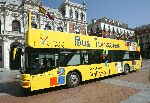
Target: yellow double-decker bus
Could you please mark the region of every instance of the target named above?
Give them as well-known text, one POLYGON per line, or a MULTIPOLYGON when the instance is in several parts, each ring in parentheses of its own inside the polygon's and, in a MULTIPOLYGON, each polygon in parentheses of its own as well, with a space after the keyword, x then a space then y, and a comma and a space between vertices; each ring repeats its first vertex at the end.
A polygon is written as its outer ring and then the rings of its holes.
POLYGON ((105 38, 93 36, 90 36, 75 34, 45 30, 31 28, 31 13, 29 16, 29 29, 27 35, 26 41, 25 56, 25 65, 24 70, 21 75, 21 80, 20 80, 22 88, 29 89, 31 91, 58 86, 62 85, 66 85, 69 87, 74 87, 78 86, 80 82, 92 79, 97 78, 103 77, 120 73, 128 74, 131 71, 140 69, 142 65, 141 63, 140 48, 137 42, 135 42, 105 38))

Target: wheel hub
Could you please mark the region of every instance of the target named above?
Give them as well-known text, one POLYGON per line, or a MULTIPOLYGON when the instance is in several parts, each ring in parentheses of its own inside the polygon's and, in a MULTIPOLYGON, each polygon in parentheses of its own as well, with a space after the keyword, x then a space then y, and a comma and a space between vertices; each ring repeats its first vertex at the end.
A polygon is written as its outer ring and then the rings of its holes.
POLYGON ((71 75, 70 82, 74 85, 76 85, 78 81, 78 79, 77 75, 71 75))

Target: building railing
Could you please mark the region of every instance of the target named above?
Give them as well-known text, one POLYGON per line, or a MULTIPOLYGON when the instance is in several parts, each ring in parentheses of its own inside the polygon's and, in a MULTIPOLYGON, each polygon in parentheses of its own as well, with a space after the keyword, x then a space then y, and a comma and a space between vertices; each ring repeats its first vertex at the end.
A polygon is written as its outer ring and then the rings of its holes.
POLYGON ((15 31, 2 31, 0 35, 5 36, 10 36, 19 37, 24 36, 24 33, 23 32, 15 31))
POLYGON ((95 36, 99 37, 108 38, 120 40, 122 40, 134 42, 138 42, 138 37, 136 35, 132 36, 127 34, 118 34, 116 33, 112 34, 108 33, 104 32, 106 33, 102 33, 98 32, 100 33, 88 33, 89 36, 95 36))

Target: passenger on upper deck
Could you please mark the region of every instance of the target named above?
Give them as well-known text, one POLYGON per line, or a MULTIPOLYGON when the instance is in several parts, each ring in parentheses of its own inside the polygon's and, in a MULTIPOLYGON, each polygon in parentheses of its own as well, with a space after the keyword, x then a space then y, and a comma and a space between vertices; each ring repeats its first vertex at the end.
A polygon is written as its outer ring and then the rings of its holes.
POLYGON ((114 27, 112 31, 111 32, 109 28, 108 31, 105 29, 105 25, 102 31, 102 29, 98 27, 98 24, 97 26, 96 31, 94 34, 92 27, 91 29, 89 33, 91 33, 88 35, 92 36, 96 36, 99 37, 108 38, 120 40, 128 40, 133 42, 137 42, 137 36, 135 34, 131 36, 128 32, 126 34, 125 30, 123 34, 122 30, 120 33, 117 29, 117 32, 115 32, 114 27))

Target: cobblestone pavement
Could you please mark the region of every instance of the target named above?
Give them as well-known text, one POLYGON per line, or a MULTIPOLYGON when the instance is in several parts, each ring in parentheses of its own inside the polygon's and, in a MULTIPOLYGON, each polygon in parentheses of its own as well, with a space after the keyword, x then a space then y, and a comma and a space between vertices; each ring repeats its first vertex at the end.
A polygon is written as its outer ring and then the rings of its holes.
POLYGON ((6 71, 2 68, 0 68, 0 82, 5 82, 10 81, 16 79, 16 74, 19 74, 19 70, 14 70, 10 71, 6 70, 6 71))
POLYGON ((136 72, 137 73, 132 73, 132 77, 131 75, 127 75, 123 77, 124 76, 120 76, 114 79, 107 79, 100 82, 108 83, 116 85, 120 85, 121 86, 133 88, 139 89, 142 90, 138 93, 134 95, 133 95, 126 99, 121 102, 122 103, 150 103, 150 63, 149 65, 150 61, 150 60, 143 60, 143 65, 142 69, 136 72))
POLYGON ((149 103, 150 101, 150 84, 137 83, 125 81, 118 80, 112 79, 108 79, 101 82, 113 84, 116 85, 118 85, 126 87, 134 88, 142 90, 140 92, 134 95, 129 97, 129 98, 124 100, 124 101, 121 102, 124 103, 149 103))
POLYGON ((0 103, 26 103, 24 102, 31 103, 59 103, 109 103, 146 103, 150 102, 150 83, 148 77, 148 72, 150 68, 150 60, 144 60, 143 65, 143 69, 140 70, 136 72, 131 73, 128 75, 122 75, 110 76, 110 77, 93 80, 87 82, 83 82, 82 84, 75 88, 69 88, 69 89, 64 86, 48 89, 42 90, 27 94, 24 94, 21 89, 19 83, 17 78, 16 80, 16 73, 18 73, 18 71, 6 71, 0 72, 0 103))
POLYGON ((19 85, 16 85, 16 83, 11 83, 6 86, 5 88, 3 84, 3 90, 0 90, 1 93, 5 93, 8 94, 4 96, 0 96, 0 103, 40 103, 118 103, 123 100, 128 98, 128 96, 130 96, 134 94, 139 92, 139 90, 128 88, 122 86, 118 86, 106 83, 103 83, 97 80, 98 81, 84 83, 79 86, 75 88, 69 88, 69 89, 63 86, 64 87, 61 87, 50 89, 34 92, 33 92, 29 94, 23 94, 19 89, 19 85), (14 85, 13 87, 11 86, 14 85))

